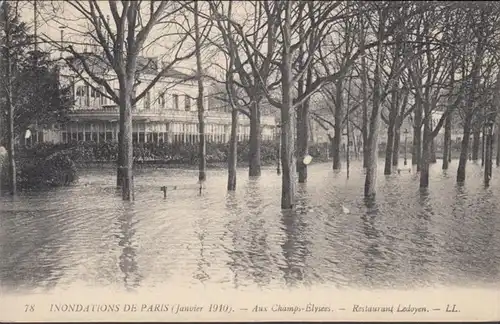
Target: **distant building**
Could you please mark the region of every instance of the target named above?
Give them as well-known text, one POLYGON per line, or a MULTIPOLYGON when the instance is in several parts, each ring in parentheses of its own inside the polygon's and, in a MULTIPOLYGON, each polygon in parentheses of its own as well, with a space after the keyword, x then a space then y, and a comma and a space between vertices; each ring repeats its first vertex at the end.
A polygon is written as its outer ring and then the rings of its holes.
MULTIPOLYGON (((191 75, 177 70, 171 69, 150 89, 142 99, 135 104, 132 110, 133 116, 133 143, 149 143, 174 142, 193 143, 198 141, 198 119, 196 102, 197 94, 197 86, 191 75)), ((70 121, 64 125, 57 125, 52 129, 35 132, 31 141, 42 142, 65 143, 73 141, 86 141, 101 142, 118 140, 119 123, 119 108, 114 102, 96 92, 94 88, 99 86, 86 75, 79 76, 66 65, 60 68, 60 79, 62 84, 71 85, 75 103, 70 115, 70 121)), ((207 95, 204 99, 205 108, 206 138, 208 142, 224 143, 229 141, 231 118, 229 106, 215 96, 207 83, 206 87, 207 95)), ((142 92, 149 83, 162 69, 162 63, 155 59, 140 57, 138 63, 139 78, 135 91, 137 95, 142 92)), ((119 84, 111 69, 103 67, 96 56, 95 63, 88 66, 100 77, 105 78, 117 94, 119 90, 119 84)), ((275 135, 276 122, 274 116, 263 114, 261 119, 263 140, 272 140, 275 135)), ((250 129, 248 117, 240 116, 238 127, 238 140, 244 140, 249 138, 250 129)), ((99 87, 105 94, 103 87, 99 87)))

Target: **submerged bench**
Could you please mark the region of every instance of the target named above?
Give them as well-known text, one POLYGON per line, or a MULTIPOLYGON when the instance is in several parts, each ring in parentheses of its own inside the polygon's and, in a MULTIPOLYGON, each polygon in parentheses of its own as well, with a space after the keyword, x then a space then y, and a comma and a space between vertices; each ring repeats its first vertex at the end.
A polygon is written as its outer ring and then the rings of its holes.
POLYGON ((167 196, 167 191, 180 190, 196 189, 199 190, 199 194, 201 195, 202 191, 204 188, 203 183, 201 182, 197 184, 187 185, 173 185, 163 186, 160 188, 164 195, 164 198, 168 197, 167 196))
POLYGON ((409 171, 407 172, 411 173, 411 168, 407 168, 409 169, 397 169, 398 174, 399 174, 403 171, 409 171))

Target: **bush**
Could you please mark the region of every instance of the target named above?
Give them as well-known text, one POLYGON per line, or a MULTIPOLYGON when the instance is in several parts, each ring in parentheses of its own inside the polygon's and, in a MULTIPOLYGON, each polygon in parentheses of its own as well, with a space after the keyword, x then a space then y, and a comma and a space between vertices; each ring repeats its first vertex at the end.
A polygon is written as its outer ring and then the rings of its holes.
MULTIPOLYGON (((118 154, 118 144, 114 142, 97 143, 93 142, 72 142, 74 143, 58 144, 43 143, 27 148, 23 148, 23 154, 27 156, 33 156, 37 157, 42 156, 46 157, 58 152, 63 151, 68 158, 78 164, 82 163, 103 162, 115 162, 118 154)), ((141 163, 142 162, 152 161, 170 164, 177 164, 194 165, 198 163, 198 144, 184 143, 135 143, 133 149, 134 161, 141 163)), ((226 163, 228 156, 228 143, 214 143, 208 142, 206 146, 206 157, 207 163, 226 163)), ((273 141, 263 141, 261 144, 261 161, 263 165, 275 164, 277 157, 277 143, 273 141)), ((309 150, 310 154, 315 160, 322 161, 326 160, 326 150, 324 144, 312 144, 309 150)), ((238 163, 246 163, 249 159, 249 141, 238 142, 238 163)))
MULTIPOLYGON (((16 177, 17 183, 20 188, 29 188, 53 186, 61 186, 68 185, 77 180, 77 169, 71 157, 73 153, 71 150, 61 150, 59 146, 43 144, 39 144, 40 150, 18 150, 16 158, 16 177)), ((8 161, 3 161, 1 168, 2 178, 2 187, 6 189, 8 176, 8 161)))

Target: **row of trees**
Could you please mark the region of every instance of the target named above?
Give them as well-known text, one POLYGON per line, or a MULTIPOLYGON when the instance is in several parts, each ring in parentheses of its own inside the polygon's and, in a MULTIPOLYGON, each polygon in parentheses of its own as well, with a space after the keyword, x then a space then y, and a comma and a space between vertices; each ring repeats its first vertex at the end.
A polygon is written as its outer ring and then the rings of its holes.
MULTIPOLYGON (((470 134, 478 144, 480 131, 485 119, 496 119, 496 105, 500 73, 498 57, 499 6, 494 2, 378 1, 374 2, 314 1, 288 1, 284 0, 235 2, 217 1, 202 2, 194 1, 145 1, 107 2, 90 0, 80 1, 51 2, 50 9, 43 12, 71 32, 71 41, 62 42, 48 34, 40 35, 41 41, 71 55, 64 58, 73 72, 81 76, 89 76, 96 91, 115 102, 120 108, 119 156, 117 166, 117 185, 122 187, 123 199, 133 199, 132 148, 132 107, 173 67, 193 59, 196 66, 194 77, 199 88, 198 104, 200 156, 204 157, 204 109, 202 100, 207 78, 225 85, 227 102, 232 108, 233 124, 229 152, 236 152, 236 124, 240 115, 250 118, 250 141, 249 176, 260 176, 260 117, 263 105, 269 104, 279 112, 281 135, 282 194, 281 207, 287 209, 294 207, 296 174, 299 182, 307 182, 307 165, 302 162, 308 153, 309 133, 309 120, 313 118, 326 129, 333 129, 334 169, 340 169, 340 151, 342 134, 357 129, 363 134, 363 164, 366 169, 365 196, 372 197, 376 194, 377 157, 378 139, 382 122, 386 123, 388 140, 384 170, 389 175, 398 160, 400 129, 404 119, 411 119, 413 128, 413 148, 412 161, 420 172, 420 187, 429 186, 429 166, 434 139, 445 126, 445 156, 448 156, 452 123, 459 123, 463 129, 462 148, 456 181, 464 182, 470 134), (150 50, 168 57, 167 63, 139 94, 135 92, 141 73, 137 58, 150 50), (121 90, 116 94, 110 83, 117 79, 121 90), (97 61, 107 69, 97 72, 93 65, 97 61), (438 123, 431 123, 436 111, 442 113, 438 123), (90 53, 84 50, 88 46, 98 47, 98 51, 90 53)), ((228 190, 236 189, 235 154, 230 154, 228 165, 228 190)), ((205 161, 200 158, 199 181, 205 181, 205 161)))
POLYGON ((236 88, 253 89, 242 93, 253 103, 258 103, 263 97, 281 112, 283 178, 282 208, 291 208, 294 203, 294 177, 297 164, 299 182, 307 181, 307 166, 301 162, 307 152, 308 135, 307 120, 312 116, 326 129, 333 129, 334 169, 340 169, 341 138, 345 130, 350 135, 349 124, 361 131, 363 139, 363 163, 366 170, 365 197, 374 197, 376 192, 378 138, 382 121, 387 125, 387 142, 384 173, 389 174, 398 162, 401 127, 404 120, 411 120, 413 131, 412 162, 420 173, 420 187, 429 187, 429 170, 435 137, 445 126, 445 147, 443 169, 448 169, 452 124, 458 122, 463 129, 462 146, 457 176, 457 182, 464 182, 470 134, 474 136, 474 153, 476 157, 481 129, 487 120, 496 120, 499 70, 498 55, 499 7, 496 3, 428 2, 395 1, 360 2, 260 1, 248 4, 250 16, 239 17, 231 12, 231 3, 211 2, 211 12, 204 18, 215 20, 224 41, 225 51, 231 64, 228 69, 233 76, 226 82, 236 88), (437 111, 441 117, 436 123, 432 121, 437 111), (311 106, 310 101, 323 104, 311 106), (293 142, 296 131, 297 145, 293 142))

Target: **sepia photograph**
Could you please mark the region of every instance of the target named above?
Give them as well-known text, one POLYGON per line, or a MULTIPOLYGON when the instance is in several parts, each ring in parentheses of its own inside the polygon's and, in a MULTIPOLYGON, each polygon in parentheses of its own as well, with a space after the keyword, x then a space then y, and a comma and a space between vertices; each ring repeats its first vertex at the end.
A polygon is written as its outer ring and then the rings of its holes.
POLYGON ((123 321, 392 320, 437 321, 500 320, 500 78, 500 3, 492 1, 332 1, 281 0, 237 1, 0 0, 0 321, 123 321))

